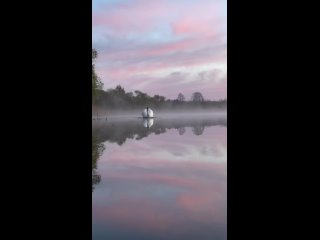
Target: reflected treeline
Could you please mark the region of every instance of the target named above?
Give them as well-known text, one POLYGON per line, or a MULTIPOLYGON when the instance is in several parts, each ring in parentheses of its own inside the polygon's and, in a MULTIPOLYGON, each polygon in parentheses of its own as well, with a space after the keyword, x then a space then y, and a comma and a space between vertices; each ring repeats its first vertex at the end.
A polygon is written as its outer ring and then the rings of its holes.
POLYGON ((195 135, 202 135, 204 131, 205 127, 203 126, 194 126, 193 128, 192 126, 192 131, 194 134, 195 135))
POLYGON ((179 135, 183 135, 186 131, 185 127, 182 127, 178 128, 179 135))
POLYGON ((107 141, 121 145, 125 143, 127 139, 134 139, 139 140, 144 138, 153 133, 157 135, 165 133, 169 129, 176 129, 178 135, 184 135, 189 127, 190 128, 194 136, 202 135, 206 127, 217 126, 227 127, 227 118, 199 119, 194 118, 186 119, 188 118, 165 119, 140 119, 133 117, 134 118, 118 119, 119 120, 113 119, 106 121, 94 122, 92 128, 92 191, 94 190, 94 186, 100 182, 101 178, 97 171, 97 161, 102 154, 105 148, 103 143, 107 141))
POLYGON ((94 186, 100 182, 101 178, 97 171, 97 162, 99 158, 104 150, 104 144, 96 139, 95 136, 92 136, 92 191, 94 190, 94 186))
POLYGON ((206 127, 215 126, 220 126, 227 127, 227 119, 225 118, 200 119, 192 118, 188 119, 184 118, 170 119, 164 119, 158 118, 150 120, 138 119, 133 117, 132 119, 121 119, 117 120, 113 119, 106 121, 99 122, 95 122, 92 129, 94 135, 98 142, 103 142, 107 141, 121 145, 125 143, 127 139, 134 139, 139 140, 144 138, 148 136, 153 133, 157 135, 164 133, 169 129, 177 129, 177 133, 181 135, 185 134, 187 128, 191 128, 192 132, 195 136, 202 135, 206 127))

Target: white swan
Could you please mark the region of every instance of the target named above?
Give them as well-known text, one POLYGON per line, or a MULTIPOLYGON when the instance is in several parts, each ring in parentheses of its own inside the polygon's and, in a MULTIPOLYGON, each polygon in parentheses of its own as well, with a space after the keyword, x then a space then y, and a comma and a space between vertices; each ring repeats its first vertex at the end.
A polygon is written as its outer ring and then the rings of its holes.
POLYGON ((143 118, 153 118, 154 116, 153 110, 147 107, 147 108, 143 110, 142 115, 143 118))

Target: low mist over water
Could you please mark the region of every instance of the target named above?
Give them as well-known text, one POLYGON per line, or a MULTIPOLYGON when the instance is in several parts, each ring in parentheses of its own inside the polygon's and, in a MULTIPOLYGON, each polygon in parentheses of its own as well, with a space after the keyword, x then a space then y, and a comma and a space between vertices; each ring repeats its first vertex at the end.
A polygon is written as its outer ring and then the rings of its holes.
POLYGON ((227 116, 226 111, 171 112, 167 111, 155 111, 155 119, 141 119, 141 112, 133 111, 114 112, 107 115, 107 119, 93 120, 92 137, 93 155, 92 172, 93 204, 92 208, 93 216, 93 240, 108 239, 134 240, 149 239, 183 240, 227 239, 226 227, 227 219, 227 116))
MULTIPOLYGON (((177 118, 186 118, 190 119, 199 118, 206 118, 210 117, 214 118, 219 117, 227 118, 227 110, 223 109, 211 110, 193 109, 191 110, 186 111, 178 110, 156 110, 154 113, 156 118, 168 119, 177 118)), ((128 110, 122 111, 120 110, 96 111, 92 113, 94 119, 97 116, 106 118, 106 117, 110 120, 121 120, 125 118, 131 118, 131 119, 142 116, 141 114, 143 110, 144 109, 140 109, 136 110, 128 110)))

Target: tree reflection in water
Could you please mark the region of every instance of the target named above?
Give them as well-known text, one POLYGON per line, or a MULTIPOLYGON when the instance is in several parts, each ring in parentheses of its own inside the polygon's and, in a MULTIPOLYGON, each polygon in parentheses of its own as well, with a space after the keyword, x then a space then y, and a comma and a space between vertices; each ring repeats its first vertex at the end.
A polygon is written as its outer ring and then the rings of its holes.
POLYGON ((178 129, 179 135, 183 135, 184 134, 186 130, 185 127, 181 127, 179 128, 178 129))
POLYGON ((103 143, 99 143, 95 137, 93 135, 92 138, 92 193, 94 189, 94 186, 100 182, 101 180, 101 176, 98 174, 97 169, 97 162, 98 160, 105 148, 103 143))
POLYGON ((146 122, 139 119, 132 118, 132 119, 113 120, 109 120, 105 122, 101 123, 95 123, 92 130, 94 134, 99 142, 104 142, 117 143, 118 145, 122 145, 129 139, 140 140, 147 137, 151 134, 160 135, 158 134, 163 134, 168 130, 173 129, 177 129, 179 134, 181 135, 185 134, 187 128, 191 129, 194 135, 199 135, 203 134, 205 128, 212 126, 220 126, 225 127, 227 126, 227 122, 226 118, 214 118, 192 119, 185 118, 183 119, 154 119, 151 126, 148 124, 146 128, 146 122))
POLYGON ((171 129, 177 129, 180 135, 184 135, 186 131, 186 128, 190 128, 194 136, 202 135, 204 131, 205 127, 216 126, 227 127, 227 118, 206 118, 196 119, 190 118, 162 119, 156 119, 148 122, 144 119, 141 123, 141 119, 131 118, 133 119, 110 120, 103 122, 94 124, 92 130, 92 191, 94 190, 94 186, 101 181, 101 177, 98 173, 97 168, 97 162, 105 148, 104 147, 104 142, 116 143, 121 146, 129 139, 136 140, 140 140, 147 137, 151 134, 157 135, 162 134, 171 129))
POLYGON ((203 126, 194 126, 193 128, 192 126, 192 131, 194 134, 195 135, 202 135, 204 131, 205 127, 203 126))

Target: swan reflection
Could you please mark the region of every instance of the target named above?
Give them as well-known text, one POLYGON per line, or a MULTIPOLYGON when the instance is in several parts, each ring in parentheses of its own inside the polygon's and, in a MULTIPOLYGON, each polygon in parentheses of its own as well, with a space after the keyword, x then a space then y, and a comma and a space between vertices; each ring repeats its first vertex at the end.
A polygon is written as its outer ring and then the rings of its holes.
POLYGON ((150 118, 148 119, 143 119, 143 124, 145 128, 150 128, 154 123, 154 119, 150 118))

